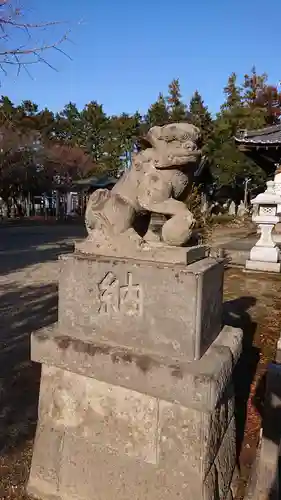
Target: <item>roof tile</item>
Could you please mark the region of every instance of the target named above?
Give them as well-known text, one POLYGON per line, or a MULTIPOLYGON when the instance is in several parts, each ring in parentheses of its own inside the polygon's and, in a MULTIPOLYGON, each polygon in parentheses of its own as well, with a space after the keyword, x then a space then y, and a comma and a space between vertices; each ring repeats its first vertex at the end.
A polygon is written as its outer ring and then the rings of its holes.
POLYGON ((281 145, 281 125, 276 125, 268 127, 261 129, 253 130, 249 131, 245 130, 240 131, 236 137, 233 137, 237 143, 244 144, 272 144, 281 145))

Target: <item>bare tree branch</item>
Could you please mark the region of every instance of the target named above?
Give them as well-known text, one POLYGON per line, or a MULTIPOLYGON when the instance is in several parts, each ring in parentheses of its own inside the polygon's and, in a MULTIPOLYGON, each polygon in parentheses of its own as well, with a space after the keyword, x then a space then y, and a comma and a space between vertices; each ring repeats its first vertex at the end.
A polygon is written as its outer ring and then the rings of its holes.
POLYGON ((67 31, 55 41, 47 42, 40 42, 34 43, 33 38, 42 31, 49 33, 52 28, 62 25, 63 23, 59 21, 51 21, 43 23, 35 23, 24 21, 24 11, 14 6, 14 0, 0 0, 0 69, 6 76, 7 72, 7 67, 16 66, 18 69, 17 73, 19 74, 23 66, 29 75, 29 72, 25 66, 38 63, 43 63, 47 65, 52 69, 55 69, 42 54, 53 49, 71 59, 64 51, 61 47, 68 39, 70 31, 67 31), (18 35, 20 31, 24 40, 17 44, 18 35))

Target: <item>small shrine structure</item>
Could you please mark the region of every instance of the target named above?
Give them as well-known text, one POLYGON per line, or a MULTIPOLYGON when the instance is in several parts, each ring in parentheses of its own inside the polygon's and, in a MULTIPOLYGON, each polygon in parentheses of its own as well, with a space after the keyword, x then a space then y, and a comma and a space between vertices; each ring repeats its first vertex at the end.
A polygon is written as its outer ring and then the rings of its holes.
POLYGON ((266 190, 251 200, 253 207, 253 221, 259 226, 260 232, 260 238, 250 252, 250 258, 246 262, 246 269, 260 271, 280 272, 281 268, 280 250, 272 236, 272 232, 276 224, 281 222, 281 124, 268 127, 252 131, 243 130, 235 137, 235 141, 240 151, 250 158, 263 169, 272 180, 268 180, 266 190))
POLYGON ((281 124, 272 126, 261 129, 249 131, 242 129, 234 139, 238 149, 260 166, 267 174, 269 176, 273 175, 276 170, 276 166, 281 162, 281 124))

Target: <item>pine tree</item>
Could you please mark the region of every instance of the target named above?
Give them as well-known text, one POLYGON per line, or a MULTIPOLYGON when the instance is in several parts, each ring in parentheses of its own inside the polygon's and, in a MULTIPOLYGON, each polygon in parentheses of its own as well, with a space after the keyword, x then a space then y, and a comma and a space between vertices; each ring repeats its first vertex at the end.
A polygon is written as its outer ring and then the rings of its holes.
POLYGON ((121 155, 120 160, 121 160, 120 169, 128 168, 131 164, 132 153, 133 153, 136 147, 136 143, 139 137, 143 135, 144 131, 144 126, 142 118, 140 114, 137 112, 132 115, 130 115, 123 113, 119 119, 119 132, 117 137, 119 142, 121 151, 121 155))
POLYGON ((18 109, 21 109, 25 115, 26 116, 32 117, 36 115, 38 112, 38 105, 30 100, 24 100, 20 106, 19 105, 18 109))
POLYGON ((91 155, 94 161, 102 165, 105 160, 106 162, 106 144, 109 119, 103 109, 103 106, 96 101, 92 101, 84 107, 81 113, 81 117, 82 129, 81 145, 87 153, 91 155))
POLYGON ((81 113, 78 109, 75 103, 69 102, 63 109, 61 112, 56 115, 55 120, 55 139, 59 141, 64 144, 75 146, 79 146, 83 143, 82 132, 82 120, 81 113))
POLYGON ((46 108, 41 111, 38 112, 36 116, 36 128, 40 133, 42 141, 51 139, 54 137, 56 130, 56 125, 54 113, 49 110, 46 108))
POLYGON ((213 122, 211 114, 208 110, 208 108, 205 104, 199 92, 196 90, 192 97, 190 101, 189 109, 190 115, 190 119, 191 123, 198 127, 200 129, 202 136, 202 140, 203 146, 206 146, 213 129, 213 122))
MULTIPOLYGON (((265 126, 265 110, 256 106, 252 105, 253 96, 249 91, 253 92, 253 87, 249 89, 250 77, 244 81, 244 86, 237 85, 237 74, 232 73, 224 90, 225 96, 225 102, 223 103, 214 123, 214 129, 209 144, 208 149, 209 159, 212 166, 212 171, 218 185, 230 185, 234 188, 238 187, 246 176, 250 175, 253 183, 264 183, 264 174, 260 168, 239 151, 234 142, 234 137, 240 129, 255 129, 265 126)), ((262 83, 262 78, 255 75, 256 82, 262 83)))
POLYGON ((237 106, 240 106, 242 102, 242 88, 237 83, 237 76, 234 72, 229 76, 227 84, 224 88, 225 101, 223 105, 222 104, 222 109, 231 109, 237 106))
POLYGON ((2 95, 0 99, 0 126, 5 124, 5 127, 11 126, 13 122, 16 113, 16 109, 14 105, 10 99, 6 96, 2 95))
POLYGON ((160 93, 156 102, 151 105, 145 117, 145 121, 147 124, 148 128, 152 127, 153 126, 162 126, 168 123, 169 123, 169 111, 164 97, 162 93, 160 93))
POLYGON ((182 95, 181 95, 179 79, 175 79, 169 84, 168 91, 168 95, 167 99, 168 107, 170 118, 170 122, 179 122, 186 121, 188 117, 187 109, 186 105, 182 101, 182 95))
POLYGON ((253 128, 256 128, 265 124, 272 125, 279 123, 280 119, 281 103, 281 94, 276 86, 268 85, 267 80, 268 78, 266 73, 259 75, 257 73, 255 67, 253 67, 250 75, 245 74, 243 87, 244 91, 243 101, 245 105, 251 107, 254 124, 253 128))
POLYGON ((243 101, 246 105, 251 106, 255 106, 257 102, 258 97, 263 90, 265 89, 267 80, 267 74, 258 75, 254 66, 251 71, 250 75, 246 74, 244 75, 243 92, 243 101))
POLYGON ((134 145, 134 138, 136 131, 136 126, 135 115, 131 116, 123 112, 120 116, 111 116, 109 119, 106 143, 106 153, 104 161, 106 168, 116 174, 119 173, 129 166, 130 162, 130 158, 134 145))

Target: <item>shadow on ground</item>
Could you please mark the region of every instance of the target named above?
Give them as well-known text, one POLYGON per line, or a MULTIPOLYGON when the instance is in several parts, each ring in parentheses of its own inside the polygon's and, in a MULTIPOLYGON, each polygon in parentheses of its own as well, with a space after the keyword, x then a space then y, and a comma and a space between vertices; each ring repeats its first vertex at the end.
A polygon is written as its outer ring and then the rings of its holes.
MULTIPOLYGON (((22 341, 29 338, 31 332, 55 322, 57 318, 57 285, 52 283, 50 284, 35 286, 32 285, 20 287, 17 282, 1 286, 0 307, 0 349, 11 348, 18 345, 22 341)), ((2 368, 0 363, 0 374, 2 368)))
POLYGON ((73 252, 74 246, 74 241, 86 237, 86 231, 84 225, 73 225, 37 226, 0 228, 0 275, 4 276, 10 273, 27 267, 33 265, 56 260, 60 254, 73 252))
POLYGON ((43 286, 26 286, 19 288, 15 285, 10 285, 2 289, 0 300, 0 398, 1 402, 0 409, 0 498, 25 498, 24 487, 28 471, 31 456, 32 442, 36 428, 40 377, 40 365, 30 362, 30 332, 51 324, 57 320, 57 285, 51 284, 43 286))
POLYGON ((241 328, 243 332, 242 354, 235 368, 234 375, 235 405, 236 428, 237 436, 236 446, 237 452, 237 460, 238 462, 243 441, 245 428, 247 417, 247 406, 251 387, 256 371, 259 360, 259 350, 253 344, 254 336, 258 325, 252 320, 248 310, 256 305, 257 299, 252 296, 243 296, 237 299, 226 301, 224 304, 223 318, 224 324, 237 328, 241 328))

